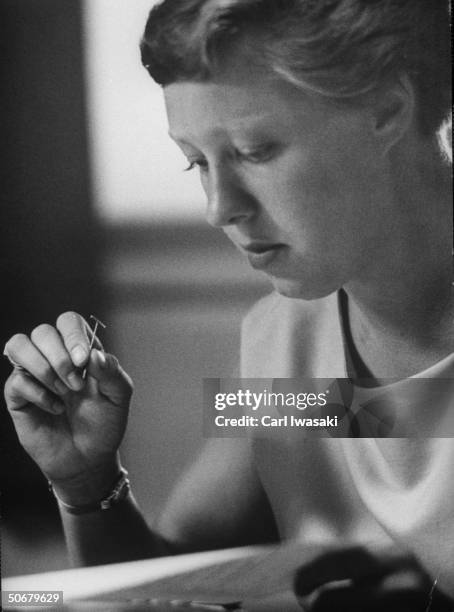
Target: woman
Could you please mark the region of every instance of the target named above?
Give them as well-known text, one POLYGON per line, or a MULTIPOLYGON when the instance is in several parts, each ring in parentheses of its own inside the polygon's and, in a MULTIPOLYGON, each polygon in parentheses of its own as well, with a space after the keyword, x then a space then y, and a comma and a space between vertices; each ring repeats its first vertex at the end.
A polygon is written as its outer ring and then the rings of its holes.
MULTIPOLYGON (((207 198, 207 217, 212 226, 221 227, 254 267, 267 273, 277 291, 254 307, 244 323, 242 346, 243 377, 306 377, 367 379, 367 386, 387 393, 393 380, 454 378, 451 277, 452 223, 450 169, 440 147, 439 130, 450 109, 450 43, 448 5, 443 1, 289 0, 166 0, 152 10, 141 45, 142 60, 152 77, 163 86, 171 135, 187 156, 190 170, 197 166, 207 198)), ((7 343, 6 353, 16 366, 6 385, 6 399, 21 442, 51 482, 59 502, 71 555, 77 563, 88 564, 288 538, 346 545, 302 568, 296 587, 312 610, 424 610, 432 590, 431 610, 450 610, 454 593, 454 446, 451 439, 295 439, 210 440, 198 462, 178 485, 162 518, 150 530, 135 505, 116 453, 125 429, 132 383, 113 356, 102 352, 99 342, 89 355, 87 323, 76 313, 64 313, 53 326, 39 326, 29 336, 18 334, 7 343), (100 511, 100 500, 109 498, 107 511, 100 511), (363 542, 373 539, 378 547, 367 547, 363 542)))

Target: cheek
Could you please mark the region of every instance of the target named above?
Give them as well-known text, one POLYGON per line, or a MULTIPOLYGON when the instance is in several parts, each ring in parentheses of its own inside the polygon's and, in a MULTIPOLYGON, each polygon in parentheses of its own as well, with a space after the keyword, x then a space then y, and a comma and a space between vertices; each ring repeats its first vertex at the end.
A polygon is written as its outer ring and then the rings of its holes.
POLYGON ((342 218, 351 213, 359 214, 369 208, 368 203, 376 193, 380 191, 381 173, 377 165, 377 158, 363 142, 354 143, 350 142, 348 146, 322 150, 313 154, 302 167, 302 172, 295 171, 293 178, 293 191, 298 190, 308 198, 308 204, 315 201, 316 209, 324 213, 329 213, 342 218))
POLYGON ((268 185, 268 190, 266 196, 271 205, 271 214, 276 221, 290 230, 298 228, 310 229, 312 225, 318 226, 329 215, 334 215, 339 212, 339 201, 343 197, 342 192, 345 190, 343 176, 336 164, 324 156, 314 156, 308 157, 302 157, 284 162, 282 169, 276 174, 268 185))
POLYGON ((268 192, 267 197, 271 205, 271 215, 276 224, 289 236, 293 236, 310 250, 322 248, 327 244, 352 244, 367 238, 381 225, 380 211, 381 207, 380 174, 366 151, 351 147, 340 155, 337 151, 327 150, 287 162, 280 172, 276 174, 268 192))

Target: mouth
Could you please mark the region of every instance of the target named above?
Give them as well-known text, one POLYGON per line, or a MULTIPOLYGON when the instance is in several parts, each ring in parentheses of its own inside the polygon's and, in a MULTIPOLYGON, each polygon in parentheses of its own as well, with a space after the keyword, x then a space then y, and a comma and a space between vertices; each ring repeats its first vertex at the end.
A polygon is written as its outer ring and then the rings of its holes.
POLYGON ((267 267, 279 254, 286 246, 286 245, 278 243, 252 242, 245 245, 241 245, 241 249, 245 252, 252 267, 256 269, 262 269, 267 267))

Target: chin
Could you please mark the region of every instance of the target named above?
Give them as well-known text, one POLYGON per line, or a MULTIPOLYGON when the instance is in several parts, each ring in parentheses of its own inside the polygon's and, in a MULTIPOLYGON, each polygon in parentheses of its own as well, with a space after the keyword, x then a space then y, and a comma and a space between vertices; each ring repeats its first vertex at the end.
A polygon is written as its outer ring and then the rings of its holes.
POLYGON ((300 280, 278 278, 274 277, 269 277, 275 290, 282 295, 289 298, 308 300, 315 300, 323 298, 339 290, 341 286, 334 283, 328 283, 324 284, 320 282, 316 283, 310 282, 304 283, 300 280))

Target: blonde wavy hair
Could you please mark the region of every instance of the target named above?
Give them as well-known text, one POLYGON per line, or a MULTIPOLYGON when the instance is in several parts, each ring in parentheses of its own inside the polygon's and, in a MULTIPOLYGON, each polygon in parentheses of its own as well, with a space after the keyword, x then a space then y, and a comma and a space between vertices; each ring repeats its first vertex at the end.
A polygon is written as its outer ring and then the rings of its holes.
POLYGON ((423 134, 433 136, 448 117, 451 107, 451 59, 449 2, 444 0, 164 0, 151 10, 141 44, 142 61, 155 81, 164 86, 176 81, 193 80, 206 81, 214 76, 241 40, 256 52, 257 61, 263 62, 279 76, 298 87, 321 96, 349 102, 372 92, 404 72, 411 78, 418 93, 419 126, 423 134))

